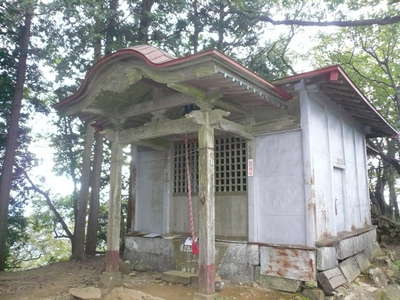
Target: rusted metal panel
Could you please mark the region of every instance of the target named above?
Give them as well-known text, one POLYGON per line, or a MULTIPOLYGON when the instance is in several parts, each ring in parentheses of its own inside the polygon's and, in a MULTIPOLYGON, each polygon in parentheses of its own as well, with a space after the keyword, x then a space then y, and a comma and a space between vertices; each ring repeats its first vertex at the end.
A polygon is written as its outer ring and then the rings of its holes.
POLYGON ((260 246, 260 262, 261 266, 260 270, 260 274, 264 275, 275 276, 298 280, 307 281, 316 280, 316 271, 315 250, 286 249, 269 247, 264 247, 260 246))

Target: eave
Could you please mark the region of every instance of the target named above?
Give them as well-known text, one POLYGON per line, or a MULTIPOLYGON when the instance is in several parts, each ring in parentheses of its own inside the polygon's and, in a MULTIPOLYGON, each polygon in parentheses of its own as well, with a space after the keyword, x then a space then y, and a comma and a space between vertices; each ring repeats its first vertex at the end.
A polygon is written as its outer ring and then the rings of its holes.
POLYGON ((334 65, 316 70, 299 74, 274 81, 273 83, 282 87, 289 84, 293 84, 302 80, 305 80, 311 82, 316 82, 324 93, 334 102, 341 106, 355 119, 366 127, 370 127, 371 131, 367 133, 367 137, 375 137, 382 136, 397 137, 399 134, 396 128, 389 123, 381 114, 378 110, 359 89, 342 68, 340 65, 334 65))

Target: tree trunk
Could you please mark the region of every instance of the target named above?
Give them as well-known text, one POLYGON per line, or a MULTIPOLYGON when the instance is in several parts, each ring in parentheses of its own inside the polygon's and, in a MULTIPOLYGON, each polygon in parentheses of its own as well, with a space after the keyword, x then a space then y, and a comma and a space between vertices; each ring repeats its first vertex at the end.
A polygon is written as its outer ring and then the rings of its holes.
POLYGON ((107 24, 105 40, 105 55, 109 54, 116 48, 114 38, 118 37, 117 36, 118 18, 118 10, 119 4, 118 0, 110 0, 110 4, 108 14, 107 20, 107 24))
POLYGON ((221 51, 223 51, 224 45, 224 37, 225 27, 224 20, 226 13, 224 12, 225 6, 226 3, 222 2, 221 2, 219 6, 219 11, 218 30, 218 38, 217 49, 221 51))
POLYGON ((202 27, 201 23, 200 16, 198 9, 198 2, 197 0, 193 1, 193 2, 194 26, 193 41, 192 39, 193 47, 193 52, 196 53, 198 52, 199 42, 199 38, 202 27))
POLYGON ((90 124, 86 124, 86 129, 84 150, 82 160, 81 185, 78 202, 78 208, 77 217, 74 230, 74 245, 72 254, 72 258, 80 260, 84 258, 85 229, 86 225, 87 207, 89 193, 90 177, 90 167, 92 147, 94 135, 94 128, 90 124))
POLYGON ((86 242, 86 255, 93 256, 96 254, 97 236, 98 227, 99 203, 99 198, 101 177, 101 173, 103 157, 103 138, 100 133, 96 132, 95 137, 95 146, 93 163, 93 167, 91 175, 91 192, 89 214, 88 225, 87 229, 86 242))
MULTIPOLYGON (((399 209, 397 200, 396 187, 395 188, 396 183, 396 179, 397 175, 396 171, 392 165, 386 164, 385 163, 385 168, 387 168, 387 181, 389 189, 389 199, 390 217, 393 219, 398 219, 399 217, 399 209)), ((395 159, 395 155, 396 151, 395 149, 394 140, 389 140, 388 143, 388 151, 387 155, 392 159, 395 159)))
POLYGON ((4 161, 1 172, 0 183, 0 271, 5 269, 7 253, 8 217, 8 212, 10 197, 10 193, 13 174, 13 169, 15 162, 15 156, 18 143, 18 134, 20 114, 22 105, 23 90, 26 77, 27 63, 27 56, 31 31, 31 27, 33 12, 33 7, 28 5, 25 12, 24 24, 22 28, 18 47, 20 52, 16 75, 16 83, 14 93, 14 97, 11 110, 11 114, 8 121, 9 125, 6 140, 4 161))
POLYGON ((150 16, 152 7, 154 4, 154 0, 142 0, 142 3, 140 15, 140 19, 138 37, 138 41, 142 43, 147 44, 149 39, 148 33, 151 22, 151 18, 150 16))
POLYGON ((134 224, 135 220, 134 219, 135 215, 136 189, 136 175, 137 153, 137 149, 135 145, 131 143, 131 160, 130 164, 129 191, 128 196, 127 219, 127 232, 133 232, 134 230, 134 224))

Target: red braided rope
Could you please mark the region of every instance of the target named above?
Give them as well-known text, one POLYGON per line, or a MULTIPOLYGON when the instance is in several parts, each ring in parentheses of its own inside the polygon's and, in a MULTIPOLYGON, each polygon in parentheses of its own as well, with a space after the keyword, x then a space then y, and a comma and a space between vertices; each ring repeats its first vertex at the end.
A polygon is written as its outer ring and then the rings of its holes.
POLYGON ((185 150, 185 164, 186 166, 187 184, 188 208, 189 212, 189 222, 192 239, 192 252, 195 254, 197 245, 195 245, 196 241, 196 240, 193 215, 192 194, 191 177, 190 171, 189 154, 188 137, 186 134, 184 138, 185 150))

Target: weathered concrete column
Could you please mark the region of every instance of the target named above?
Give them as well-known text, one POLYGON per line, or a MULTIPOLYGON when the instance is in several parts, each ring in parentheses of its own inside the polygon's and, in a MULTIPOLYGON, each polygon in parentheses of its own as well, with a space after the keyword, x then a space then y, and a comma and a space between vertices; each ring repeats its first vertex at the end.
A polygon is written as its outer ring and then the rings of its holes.
POLYGON ((108 207, 107 241, 106 264, 106 272, 119 272, 119 259, 120 240, 121 200, 121 170, 123 157, 122 156, 122 147, 120 143, 120 135, 119 131, 115 131, 114 138, 112 142, 111 155, 110 186, 110 197, 108 207))
POLYGON ((215 293, 215 204, 215 195, 214 150, 214 130, 210 123, 210 112, 203 112, 204 122, 201 126, 198 133, 199 155, 199 243, 199 292, 207 295, 215 293))

